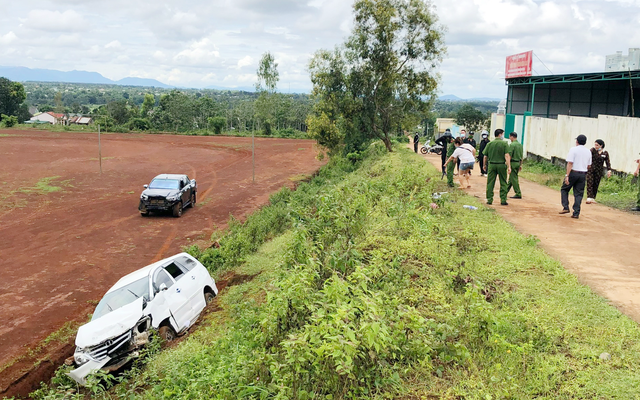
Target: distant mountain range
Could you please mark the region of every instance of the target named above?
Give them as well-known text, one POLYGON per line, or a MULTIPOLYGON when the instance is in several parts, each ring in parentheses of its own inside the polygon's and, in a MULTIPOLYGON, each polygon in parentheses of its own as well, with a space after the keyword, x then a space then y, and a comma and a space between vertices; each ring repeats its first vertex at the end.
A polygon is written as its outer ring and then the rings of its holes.
MULTIPOLYGON (((180 88, 174 86, 168 85, 154 79, 149 79, 133 77, 129 77, 114 81, 103 76, 99 73, 86 71, 63 71, 47 69, 32 69, 25 67, 10 67, 0 66, 0 77, 5 77, 14 81, 25 82, 29 81, 40 82, 57 82, 91 84, 100 84, 130 86, 155 87, 162 88, 180 88)), ((487 102, 498 102, 502 99, 496 98, 479 98, 463 99, 454 95, 449 94, 447 95, 439 96, 437 100, 456 102, 478 101, 487 102)), ((212 85, 204 88, 205 89, 243 91, 251 92, 255 91, 255 87, 239 87, 231 88, 212 85)), ((308 93, 308 90, 290 88, 286 90, 279 89, 281 93, 308 93)))
POLYGON ((96 72, 80 71, 75 70, 71 71, 62 71, 46 69, 32 69, 24 67, 6 67, 0 66, 0 76, 15 81, 24 82, 28 81, 49 82, 83 83, 88 84, 107 84, 129 86, 140 86, 166 88, 174 87, 152 79, 129 77, 114 81, 109 79, 96 72))

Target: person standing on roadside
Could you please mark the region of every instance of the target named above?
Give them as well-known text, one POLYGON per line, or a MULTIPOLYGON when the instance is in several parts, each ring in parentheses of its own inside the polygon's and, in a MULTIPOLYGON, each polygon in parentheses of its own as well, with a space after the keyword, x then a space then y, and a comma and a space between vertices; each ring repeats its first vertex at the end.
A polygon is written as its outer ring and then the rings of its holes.
POLYGON ((508 205, 507 200, 507 174, 511 172, 509 149, 508 143, 503 140, 504 130, 500 129, 496 129, 494 133, 495 139, 486 145, 484 149, 484 171, 488 176, 487 180, 486 193, 487 204, 492 204, 493 200, 496 177, 498 177, 500 182, 500 193, 501 205, 508 205))
POLYGON ((585 147, 587 139, 586 136, 581 134, 576 139, 576 146, 571 148, 566 159, 567 162, 566 173, 561 190, 561 200, 563 209, 559 214, 566 214, 571 212, 569 208, 569 192, 573 187, 574 201, 572 218, 579 218, 586 180, 586 175, 592 164, 592 155, 590 150, 585 147))
POLYGON ((468 144, 463 144, 461 138, 455 138, 454 143, 455 149, 451 156, 446 160, 445 164, 447 165, 457 159, 461 160, 460 171, 458 177, 460 184, 460 188, 471 188, 468 172, 472 169, 475 162, 475 149, 468 144))
MULTIPOLYGON (((640 211, 640 177, 638 180, 637 178, 638 190, 637 201, 636 206, 631 209, 631 211, 640 211)), ((635 177, 639 177, 640 173, 640 159, 637 159, 636 162, 638 165, 634 174, 635 177)))
POLYGON ((606 164, 608 170, 607 174, 607 178, 611 178, 611 164, 609 154, 608 152, 604 150, 605 144, 603 140, 599 139, 595 141, 594 146, 591 150, 592 160, 592 164, 587 174, 586 180, 587 190, 587 197, 586 204, 596 203, 596 198, 600 182, 604 174, 604 164, 606 164))
POLYGON ((451 157, 454 152, 456 148, 453 144, 453 138, 452 136, 448 138, 448 143, 447 152, 443 166, 444 169, 446 164, 447 183, 449 187, 454 187, 454 172, 455 164, 453 163, 447 164, 446 161, 449 157, 451 157))
POLYGON ((519 183, 519 173, 522 169, 523 155, 523 146, 517 140, 517 133, 512 131, 509 135, 510 142, 509 148, 511 171, 509 175, 509 183, 507 189, 507 195, 513 186, 515 194, 510 198, 515 199, 521 199, 522 195, 519 183))
MULTIPOLYGON (((463 129, 460 131, 460 135, 459 137, 462 141, 464 144, 467 137, 466 131, 467 130, 463 129)), ((460 161, 458 158, 456 165, 457 174, 461 173, 460 172, 460 161)))
POLYGON ((413 140, 414 150, 415 153, 418 153, 419 139, 419 135, 417 132, 414 136, 413 140))
MULTIPOLYGON (((477 146, 476 141, 474 138, 474 132, 470 131, 468 135, 463 141, 463 144, 466 144, 471 146, 474 150, 474 156, 475 154, 475 149, 477 149, 477 146)), ((475 158, 474 161, 474 165, 472 165, 470 169, 467 171, 468 175, 471 175, 471 171, 474 169, 475 162, 475 158)))
POLYGON ((478 147, 474 138, 474 132, 469 132, 468 136, 467 137, 463 139, 463 144, 469 144, 475 149, 478 147))
POLYGON ((483 131, 481 135, 482 138, 479 144, 478 151, 478 161, 481 173, 481 176, 486 176, 485 172, 484 174, 485 169, 484 160, 484 153, 483 153, 486 146, 489 142, 489 138, 488 137, 489 135, 487 131, 483 131))
POLYGON ((445 171, 445 162, 447 158, 447 153, 448 147, 447 145, 451 142, 452 136, 450 129, 447 128, 442 136, 438 137, 434 142, 442 147, 441 157, 442 163, 442 173, 444 177, 445 171))

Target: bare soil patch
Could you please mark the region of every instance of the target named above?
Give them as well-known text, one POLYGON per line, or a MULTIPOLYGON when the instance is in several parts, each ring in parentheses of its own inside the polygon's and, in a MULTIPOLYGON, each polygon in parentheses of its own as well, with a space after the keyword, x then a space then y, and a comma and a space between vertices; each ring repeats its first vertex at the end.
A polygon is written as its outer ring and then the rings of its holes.
POLYGON ((312 174, 323 164, 314 158, 318 152, 311 140, 256 138, 256 161, 255 184, 252 180, 251 138, 213 137, 131 134, 102 134, 103 175, 99 174, 97 133, 61 133, 2 130, 0 141, 0 239, 0 271, 4 277, 0 296, 0 397, 26 393, 51 371, 30 376, 31 383, 25 382, 17 392, 8 388, 42 361, 58 365, 58 359, 64 360, 73 346, 73 338, 62 338, 37 351, 33 351, 42 341, 69 321, 80 323, 85 320, 105 291, 122 276, 152 262, 181 251, 182 247, 195 243, 208 245, 212 231, 225 227, 230 214, 240 219, 266 203, 270 195, 284 186, 294 187, 292 177, 312 174), (185 173, 198 181, 197 207, 185 210, 181 219, 165 215, 140 216, 137 207, 142 186, 159 173, 185 173), (61 187, 56 192, 49 187, 61 187))

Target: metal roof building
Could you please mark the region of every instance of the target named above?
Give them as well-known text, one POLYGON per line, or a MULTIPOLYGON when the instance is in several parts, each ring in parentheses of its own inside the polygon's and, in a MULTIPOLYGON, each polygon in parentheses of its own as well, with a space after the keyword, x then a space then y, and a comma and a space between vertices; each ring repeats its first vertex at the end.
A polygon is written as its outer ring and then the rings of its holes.
POLYGON ((508 87, 506 114, 517 115, 530 115, 548 118, 555 118, 559 115, 564 115, 588 117, 596 117, 601 114, 617 116, 640 116, 640 70, 630 71, 540 76, 534 76, 511 78, 506 80, 508 87))

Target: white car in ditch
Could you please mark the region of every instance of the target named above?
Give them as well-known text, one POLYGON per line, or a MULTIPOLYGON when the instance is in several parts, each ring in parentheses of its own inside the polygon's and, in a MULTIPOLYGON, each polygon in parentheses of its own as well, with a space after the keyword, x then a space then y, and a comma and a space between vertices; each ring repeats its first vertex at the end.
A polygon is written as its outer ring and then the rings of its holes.
POLYGON ((212 301, 218 292, 215 282, 203 265, 187 253, 182 253, 157 262, 124 276, 107 292, 97 306, 90 322, 80 327, 77 334, 75 344, 74 362, 77 368, 69 372, 69 376, 81 384, 86 384, 86 376, 100 369, 115 371, 138 355, 138 349, 150 341, 150 329, 155 327, 161 337, 168 341, 183 333, 195 323, 204 307, 212 301))

